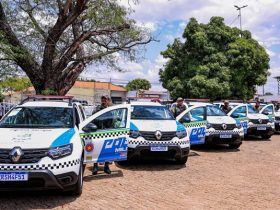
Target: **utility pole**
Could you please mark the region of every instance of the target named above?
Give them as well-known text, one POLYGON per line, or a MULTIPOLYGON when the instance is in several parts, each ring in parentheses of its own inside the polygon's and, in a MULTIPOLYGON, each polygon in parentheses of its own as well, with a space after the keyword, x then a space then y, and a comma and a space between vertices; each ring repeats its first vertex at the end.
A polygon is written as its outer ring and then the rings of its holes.
POLYGON ((244 5, 240 7, 236 5, 233 6, 236 7, 239 12, 238 18, 239 17, 240 24, 241 38, 242 36, 242 22, 241 13, 241 9, 242 9, 248 6, 249 5, 244 5))

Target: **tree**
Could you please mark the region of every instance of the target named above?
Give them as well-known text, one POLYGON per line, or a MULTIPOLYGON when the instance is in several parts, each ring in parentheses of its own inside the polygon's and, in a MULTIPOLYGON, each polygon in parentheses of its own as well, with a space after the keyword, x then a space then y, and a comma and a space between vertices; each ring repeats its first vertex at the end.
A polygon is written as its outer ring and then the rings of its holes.
POLYGON ((137 90, 137 91, 140 90, 149 90, 151 87, 151 85, 149 81, 145 79, 143 79, 137 78, 139 79, 135 79, 131 81, 127 84, 126 89, 130 91, 137 90))
POLYGON ((32 86, 31 82, 30 81, 27 77, 9 77, 1 81, 0 82, 0 89, 1 89, 5 92, 19 91, 23 91, 32 86))
POLYGON ((252 38, 250 31, 241 31, 237 28, 232 28, 224 24, 224 19, 220 17, 211 17, 209 24, 204 24, 198 23, 196 19, 191 18, 183 33, 183 41, 179 39, 175 39, 173 43, 168 45, 166 50, 161 53, 164 58, 168 58, 168 61, 164 68, 160 70, 159 74, 164 87, 169 90, 173 98, 181 97, 198 98, 222 99, 229 98, 248 99, 252 98, 256 90, 256 85, 264 85, 267 79, 269 66, 269 57, 264 48, 258 44, 258 42, 252 38))
POLYGON ((115 58, 114 53, 119 52, 118 55, 124 55, 133 58, 138 46, 150 42, 152 39, 146 29, 137 26, 134 20, 128 18, 127 15, 132 11, 119 5, 117 0, 54 0, 50 1, 44 0, 1 0, 0 5, 0 65, 2 69, 12 66, 23 71, 30 79, 35 89, 37 94, 45 92, 53 92, 64 96, 73 85, 80 74, 84 70, 86 66, 94 62, 103 63, 113 66, 115 58))

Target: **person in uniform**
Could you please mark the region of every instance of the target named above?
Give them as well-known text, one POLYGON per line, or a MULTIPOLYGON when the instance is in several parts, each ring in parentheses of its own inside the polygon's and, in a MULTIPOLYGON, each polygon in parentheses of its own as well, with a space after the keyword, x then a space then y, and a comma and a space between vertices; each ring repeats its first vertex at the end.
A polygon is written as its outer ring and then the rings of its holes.
POLYGON ((179 97, 176 102, 176 106, 171 110, 175 118, 187 109, 186 105, 184 103, 184 99, 180 97, 179 97))
MULTIPOLYGON (((106 108, 110 106, 111 106, 110 100, 109 96, 105 95, 104 94, 101 98, 101 105, 97 107, 95 111, 94 110, 93 114, 106 108)), ((110 163, 109 162, 105 162, 104 168, 104 172, 108 174, 111 174, 111 169, 110 171, 109 165, 110 163)), ((95 175, 98 173, 98 163, 94 163, 93 167, 92 174, 95 175)), ((102 126, 103 128, 103 125, 102 126)))
POLYGON ((261 108, 260 107, 260 103, 261 102, 257 101, 254 107, 255 111, 258 112, 259 112, 261 108))
POLYGON ((230 107, 229 102, 230 101, 225 100, 223 105, 221 106, 221 110, 226 113, 226 114, 230 112, 232 108, 230 107))

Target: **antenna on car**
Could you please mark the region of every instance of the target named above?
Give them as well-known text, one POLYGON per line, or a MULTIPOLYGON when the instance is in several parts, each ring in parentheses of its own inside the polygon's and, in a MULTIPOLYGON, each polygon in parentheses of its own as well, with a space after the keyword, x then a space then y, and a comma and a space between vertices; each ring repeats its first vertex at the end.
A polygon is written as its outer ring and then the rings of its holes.
POLYGON ((21 101, 22 102, 18 105, 21 105, 29 101, 61 101, 68 100, 69 102, 69 106, 72 106, 73 102, 73 96, 62 96, 46 95, 26 95, 27 97, 21 101))

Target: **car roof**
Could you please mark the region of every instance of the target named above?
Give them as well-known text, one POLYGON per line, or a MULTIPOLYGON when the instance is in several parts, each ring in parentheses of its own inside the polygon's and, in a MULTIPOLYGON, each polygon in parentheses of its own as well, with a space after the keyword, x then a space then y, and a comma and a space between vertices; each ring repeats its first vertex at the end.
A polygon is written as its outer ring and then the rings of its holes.
POLYGON ((69 103, 70 102, 62 101, 29 101, 24 103, 18 106, 23 107, 60 107, 67 108, 71 108, 74 106, 70 106, 69 103))
POLYGON ((164 106, 159 103, 153 102, 145 102, 133 101, 129 104, 133 105, 137 105, 141 106, 139 105, 144 106, 164 106))

